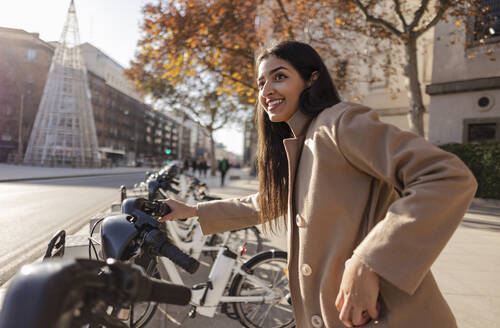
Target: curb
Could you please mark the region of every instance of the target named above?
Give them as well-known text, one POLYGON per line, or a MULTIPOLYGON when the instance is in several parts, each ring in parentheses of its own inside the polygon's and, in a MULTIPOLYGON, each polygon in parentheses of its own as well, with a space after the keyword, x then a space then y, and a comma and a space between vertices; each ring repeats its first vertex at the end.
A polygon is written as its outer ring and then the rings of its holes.
POLYGON ((121 175, 137 173, 142 173, 147 172, 136 171, 138 172, 118 172, 100 173, 82 174, 76 175, 58 176, 36 177, 21 178, 7 179, 2 179, 1 178, 0 183, 15 182, 24 181, 45 180, 59 179, 70 178, 86 177, 99 176, 117 175, 121 175))

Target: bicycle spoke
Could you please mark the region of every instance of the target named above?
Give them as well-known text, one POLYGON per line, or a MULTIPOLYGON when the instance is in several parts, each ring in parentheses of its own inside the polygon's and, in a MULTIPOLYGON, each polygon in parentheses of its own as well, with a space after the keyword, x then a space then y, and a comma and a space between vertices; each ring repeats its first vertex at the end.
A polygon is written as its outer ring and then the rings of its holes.
POLYGON ((260 325, 258 326, 262 326, 264 322, 264 321, 267 317, 272 307, 271 303, 270 305, 268 305, 267 309, 264 314, 263 314, 261 319, 258 324, 260 325))
POLYGON ((268 253, 262 255, 261 259, 252 264, 250 268, 252 273, 243 275, 242 279, 235 290, 234 295, 251 297, 256 296, 270 297, 268 301, 264 301, 240 303, 235 303, 235 309, 240 320, 246 327, 257 328, 290 328, 293 324, 293 311, 291 306, 286 300, 284 296, 289 292, 288 281, 285 273, 286 263, 286 256, 281 254, 277 257, 268 253))
POLYGON ((257 314, 259 310, 262 305, 262 303, 259 303, 258 306, 255 306, 253 311, 250 316, 251 321, 254 321, 254 319, 257 314))

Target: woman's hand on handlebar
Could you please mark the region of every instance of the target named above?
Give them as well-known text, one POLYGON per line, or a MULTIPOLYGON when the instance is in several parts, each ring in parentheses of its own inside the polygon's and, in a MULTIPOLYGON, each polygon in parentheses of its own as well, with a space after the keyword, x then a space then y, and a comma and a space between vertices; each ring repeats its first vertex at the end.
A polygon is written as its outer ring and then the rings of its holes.
POLYGON ((159 222, 164 222, 168 220, 183 219, 196 216, 198 215, 196 206, 189 205, 172 199, 161 200, 164 202, 170 207, 172 211, 168 214, 158 219, 159 222))

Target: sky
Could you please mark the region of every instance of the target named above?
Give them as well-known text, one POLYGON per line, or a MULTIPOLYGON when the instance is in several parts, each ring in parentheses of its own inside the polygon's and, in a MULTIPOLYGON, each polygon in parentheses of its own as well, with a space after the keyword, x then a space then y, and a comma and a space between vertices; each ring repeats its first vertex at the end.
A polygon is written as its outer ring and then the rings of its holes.
MULTIPOLYGON (((129 62, 134 58, 137 42, 140 36, 139 26, 142 19, 141 7, 149 0, 74 0, 79 23, 80 39, 82 43, 88 42, 97 47, 124 67, 129 67, 129 62)), ((21 29, 31 33, 39 33, 42 40, 47 41, 56 41, 60 38, 69 6, 71 0, 0 0, 0 27, 4 27, 21 29)), ((233 128, 228 128, 215 133, 216 140, 225 144, 228 150, 238 154, 242 154, 243 140, 241 129, 233 128)))

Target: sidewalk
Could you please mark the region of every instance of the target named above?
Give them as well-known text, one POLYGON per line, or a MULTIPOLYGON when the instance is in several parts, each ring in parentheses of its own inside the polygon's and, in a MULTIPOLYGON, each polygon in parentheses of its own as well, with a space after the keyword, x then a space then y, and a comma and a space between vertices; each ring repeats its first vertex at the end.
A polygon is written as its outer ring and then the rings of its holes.
MULTIPOLYGON (((500 258, 499 254, 500 246, 500 201, 494 200, 474 199, 460 226, 433 266, 432 270, 441 289, 456 317, 459 328, 494 327, 500 327, 499 316, 500 318, 500 258)), ((220 187, 220 175, 203 177, 198 177, 208 185, 210 194, 214 194, 224 198, 244 196, 257 191, 258 183, 255 177, 250 176, 247 169, 231 169, 226 175, 226 186, 220 187)), ((148 170, 143 168, 90 169, 81 170, 77 169, 44 169, 28 167, 22 167, 12 168, 12 166, 0 164, 0 181, 6 181, 5 171, 14 177, 22 178, 22 173, 31 178, 45 178, 57 173, 53 170, 58 170, 59 174, 77 174, 81 175, 102 174, 116 174, 148 170)), ((227 319, 225 315, 219 314, 216 318, 210 319, 199 316, 195 319, 188 319, 183 323, 183 327, 240 327, 239 322, 227 319)), ((176 319, 182 322, 186 314, 178 309, 183 314, 176 319)), ((285 245, 283 240, 276 241, 272 240, 269 242, 285 245)), ((169 322, 168 326, 180 326, 172 322, 169 322)), ((161 327, 164 323, 158 326, 154 324, 150 327, 161 327)))
POLYGON ((73 177, 94 176, 116 174, 123 174, 140 172, 153 171, 153 168, 141 167, 125 167, 103 168, 61 168, 39 167, 20 165, 11 165, 0 163, 0 182, 11 182, 31 180, 53 179, 73 177))

